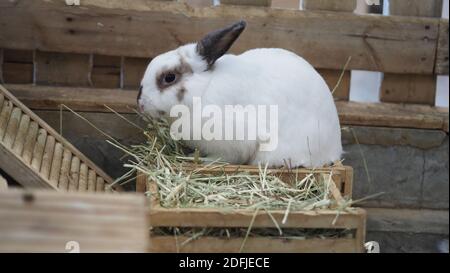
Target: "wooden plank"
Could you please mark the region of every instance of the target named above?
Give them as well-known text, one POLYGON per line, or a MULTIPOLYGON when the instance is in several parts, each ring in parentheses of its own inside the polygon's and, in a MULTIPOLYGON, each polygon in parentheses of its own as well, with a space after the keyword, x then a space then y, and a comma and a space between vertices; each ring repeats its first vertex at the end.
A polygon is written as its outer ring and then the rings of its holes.
POLYGON ((70 172, 70 176, 69 181, 68 191, 78 191, 79 178, 80 168, 80 159, 77 157, 72 157, 70 172))
MULTIPOLYGON (((274 253, 352 253, 361 252, 361 249, 355 248, 355 240, 351 239, 310 239, 306 240, 286 239, 260 238, 248 238, 244 246, 243 252, 254 253, 265 253, 269 252, 274 253)), ((155 253, 176 253, 178 249, 182 253, 239 253, 244 238, 231 238, 201 237, 182 246, 180 242, 184 242, 190 238, 183 236, 177 236, 178 246, 177 248, 177 242, 174 236, 156 236, 150 238, 150 252, 155 253)))
POLYGON ((72 155, 71 151, 66 148, 65 147, 63 154, 63 159, 62 159, 60 175, 59 179, 58 188, 62 190, 63 191, 67 191, 69 187, 70 173, 72 159, 72 155))
POLYGON ((10 116, 3 141, 3 145, 8 148, 11 149, 15 140, 20 121, 22 116, 22 112, 20 108, 14 107, 10 116))
POLYGON ((148 229, 146 217, 146 202, 145 197, 131 194, 110 195, 102 194, 65 194, 39 191, 31 192, 14 190, 0 192, 0 252, 69 252, 69 242, 78 242, 79 252, 148 252, 148 229))
POLYGON ((89 170, 88 175, 88 183, 87 190, 90 192, 95 192, 96 184, 96 177, 95 171, 91 170, 89 170))
POLYGON ((441 0, 425 0, 427 1, 419 0, 389 0, 389 10, 391 15, 411 16, 428 17, 441 17, 442 13, 443 1, 441 0))
POLYGON ((55 146, 55 139, 53 136, 49 135, 47 138, 45 145, 40 172, 44 178, 49 179, 51 168, 51 164, 52 166, 54 152, 55 146))
POLYGON ((50 183, 56 187, 58 187, 58 183, 61 169, 63 152, 63 147, 61 143, 57 143, 55 144, 54 153, 52 159, 51 168, 49 178, 50 183))
POLYGON ((36 84, 71 86, 89 86, 88 74, 90 69, 89 56, 86 54, 60 53, 56 53, 37 51, 36 54, 36 84))
POLYGON ((92 53, 116 56, 143 57, 152 57, 186 43, 195 41, 210 31, 221 27, 242 18, 247 18, 248 28, 230 52, 237 53, 253 48, 270 47, 281 47, 292 51, 304 57, 318 68, 341 69, 350 55, 353 57, 349 69, 371 70, 395 73, 432 74, 434 69, 439 20, 430 18, 404 17, 359 16, 349 13, 303 12, 294 10, 253 7, 222 6, 198 8, 193 8, 181 3, 138 0, 130 2, 115 1, 85 0, 82 7, 69 7, 60 1, 23 1, 14 6, 0 9, 0 47, 24 49, 39 49, 47 51, 63 52, 92 53), (37 28, 41 31, 32 31, 37 28))
POLYGON ((78 190, 79 192, 83 192, 87 191, 88 185, 88 169, 87 167, 83 162, 80 166, 79 179, 78 190))
POLYGON ((96 186, 96 192, 104 192, 105 190, 105 186, 104 181, 101 177, 97 177, 96 186))
POLYGON ((380 101, 384 102, 403 103, 422 104, 426 104, 431 106, 435 106, 437 79, 435 75, 423 75, 401 74, 385 74, 382 83, 380 93, 380 101))
POLYGON ((276 8, 291 9, 299 10, 300 8, 300 0, 272 0, 272 8, 276 8))
MULTIPOLYGON (((425 105, 421 105, 386 103, 362 103, 342 101, 337 101, 336 104, 342 125, 351 125, 372 126, 426 129, 436 129, 448 132, 448 108, 431 107, 425 105)), ((125 92, 121 90, 70 88, 57 88, 23 85, 7 85, 13 94, 32 109, 59 110, 59 105, 64 103, 76 111, 99 112, 110 112, 103 105, 108 105, 117 111, 123 113, 133 113, 136 103, 137 91, 129 91, 125 92), (46 97, 45 102, 40 98, 46 97)))
POLYGON ((422 210, 400 209, 365 208, 368 216, 367 223, 367 231, 386 232, 398 232, 435 234, 448 235, 449 233, 449 215, 448 210, 422 210))
POLYGON ((42 158, 44 153, 45 145, 47 137, 47 132, 45 129, 41 128, 40 130, 39 128, 38 136, 34 147, 33 154, 31 162, 31 165, 32 169, 38 172, 40 171, 42 163, 42 158))
POLYGON ((260 6, 267 7, 271 6, 272 2, 272 0, 221 0, 220 3, 222 5, 235 5, 254 6, 260 6))
POLYGON ((339 84, 340 76, 341 78, 342 71, 326 69, 320 69, 318 71, 326 81, 331 91, 336 88, 335 92, 333 93, 333 97, 338 100, 348 101, 349 99, 351 79, 351 72, 346 70, 339 84))
MULTIPOLYGON (((172 208, 168 209, 159 207, 157 208, 151 208, 149 212, 149 219, 151 227, 166 227, 170 226, 175 227, 248 227, 255 213, 253 210, 240 209, 240 210, 225 211, 217 209, 188 209, 172 208)), ((286 211, 271 211, 270 213, 280 226, 282 228, 356 228, 360 226, 360 222, 366 213, 361 209, 351 209, 350 212, 341 212, 334 225, 333 222, 336 217, 336 211, 328 210, 306 211, 290 211, 288 220, 283 225, 282 221, 286 211)), ((260 211, 256 216, 252 227, 267 227, 276 228, 272 219, 266 212, 260 211)))
POLYGON ((7 83, 13 83, 20 84, 33 83, 33 74, 34 70, 33 61, 33 52, 28 50, 3 49, 3 62, 2 66, 3 76, 3 81, 7 83))
POLYGON ((124 59, 123 70, 123 87, 127 89, 131 89, 138 90, 140 86, 140 83, 144 74, 145 70, 148 65, 150 61, 148 58, 131 58, 127 57, 124 59))
POLYGON ((2 141, 6 132, 9 119, 13 108, 13 104, 9 101, 4 101, 3 104, 2 110, 0 114, 0 141, 2 141))
POLYGON ((18 130, 17 129, 17 134, 15 139, 13 147, 13 151, 16 155, 21 156, 23 151, 29 126, 30 126, 30 120, 29 116, 25 115, 22 115, 18 130))
POLYGON ((33 120, 30 124, 26 137, 22 157, 25 163, 30 164, 31 162, 35 144, 37 139, 38 131, 39 127, 38 124, 34 121, 33 120))
POLYGON ((340 1, 332 0, 303 0, 303 9, 306 10, 313 10, 332 11, 353 12, 356 8, 357 1, 355 0, 338 0, 340 1))
POLYGON ((439 30, 439 37, 438 41, 437 52, 435 72, 437 74, 441 74, 448 75, 449 73, 449 20, 447 19, 443 19, 440 21, 439 30))
POLYGON ((99 88, 120 88, 121 74, 121 57, 111 56, 97 55, 93 55, 93 65, 92 70, 90 75, 93 86, 99 88))

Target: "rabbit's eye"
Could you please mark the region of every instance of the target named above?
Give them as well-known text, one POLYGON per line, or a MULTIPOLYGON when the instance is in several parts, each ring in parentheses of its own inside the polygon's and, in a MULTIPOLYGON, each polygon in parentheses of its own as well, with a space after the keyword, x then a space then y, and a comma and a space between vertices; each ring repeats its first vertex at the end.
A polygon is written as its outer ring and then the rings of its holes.
POLYGON ((173 83, 176 79, 176 75, 173 73, 167 73, 164 77, 164 82, 167 84, 173 83))

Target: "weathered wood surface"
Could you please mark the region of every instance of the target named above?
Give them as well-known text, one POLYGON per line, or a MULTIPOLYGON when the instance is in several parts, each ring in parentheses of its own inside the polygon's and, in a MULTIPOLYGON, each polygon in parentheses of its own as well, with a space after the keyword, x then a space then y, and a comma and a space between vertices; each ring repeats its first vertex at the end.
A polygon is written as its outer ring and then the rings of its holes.
POLYGON ((306 10, 317 10, 332 11, 353 12, 356 8, 357 4, 357 0, 341 0, 337 1, 333 0, 303 0, 303 8, 306 10))
MULTIPOLYGON (((242 251, 244 253, 299 253, 352 253, 361 251, 356 250, 354 239, 310 239, 306 240, 286 239, 260 238, 248 238, 242 251)), ((150 252, 161 253, 174 253, 178 251, 181 253, 239 253, 244 238, 232 238, 202 237, 198 240, 194 240, 180 247, 180 242, 184 242, 190 238, 183 236, 178 236, 178 243, 173 236, 156 236, 151 238, 150 243, 150 252)))
POLYGON ((436 74, 443 74, 448 75, 449 73, 449 20, 447 19, 443 19, 440 21, 439 30, 439 37, 437 49, 437 55, 435 71, 436 74))
POLYGON ((272 0, 243 0, 245 1, 239 0, 221 0, 220 3, 222 5, 236 5, 255 6, 263 6, 267 7, 271 6, 272 2, 272 0))
POLYGON ((82 165, 87 169, 93 169, 100 176, 110 184, 114 181, 110 177, 51 127, 1 85, 0 86, 0 96, 3 103, 1 111, 0 128, 0 151, 1 155, 0 162, 0 167, 5 171, 19 183, 28 187, 41 187, 54 190, 58 189, 58 180, 55 176, 59 176, 60 168, 60 159, 62 152, 62 148, 67 148, 73 154, 82 160, 82 165), (22 116, 28 116, 28 122, 32 121, 33 127, 30 127, 30 133, 27 137, 23 154, 19 154, 14 148, 18 139, 25 139, 25 136, 18 138, 17 131, 25 135, 26 129, 19 130, 22 116), (55 152, 55 145, 59 149, 55 152), (54 161, 54 154, 57 158, 54 161))
POLYGON ((385 74, 382 83, 380 93, 380 101, 385 102, 400 103, 423 104, 434 106, 436 98, 436 91, 437 79, 435 75, 392 74, 385 74))
POLYGON ((441 0, 389 0, 389 10, 390 14, 395 15, 409 16, 428 17, 441 17, 442 13, 443 1, 441 0))
POLYGON ((350 55, 353 57, 348 69, 360 69, 399 73, 433 74, 435 64, 435 53, 439 28, 439 20, 428 18, 361 16, 348 13, 304 12, 294 10, 272 9, 256 7, 229 6, 225 5, 213 7, 193 8, 183 3, 138 0, 131 2, 118 1, 90 0, 83 1, 81 8, 67 6, 61 1, 22 1, 10 6, 7 0, 2 0, 0 14, 0 47, 9 48, 63 52, 90 53, 109 55, 135 57, 153 57, 188 42, 194 42, 208 32, 240 19, 246 19, 249 27, 234 47, 233 52, 238 53, 251 48, 268 47, 281 47, 295 52, 303 56, 317 68, 341 69, 350 55))
MULTIPOLYGON (((69 88, 65 87, 63 88, 22 85, 6 85, 16 97, 29 107, 33 109, 50 110, 59 110, 60 104, 65 104, 74 110, 79 111, 104 112, 110 112, 104 106, 105 104, 119 112, 124 113, 133 113, 136 106, 137 91, 109 89, 69 88), (45 96, 45 100, 41 99, 45 96)), ((380 126, 383 127, 396 127, 426 129, 438 129, 448 132, 448 108, 441 108, 422 105, 407 105, 391 103, 361 103, 342 101, 336 102, 342 125, 380 126)))
POLYGON ((433 234, 449 235, 449 210, 422 210, 400 209, 367 208, 366 208, 368 218, 367 219, 367 231, 388 232, 420 233, 433 234))
POLYGON ((0 63, 2 66, 0 70, 3 72, 3 77, 0 76, 0 80, 2 78, 4 82, 23 84, 33 82, 33 73, 34 69, 33 64, 34 57, 32 51, 14 50, 8 49, 4 49, 3 52, 2 62, 0 63))
POLYGON ((67 194, 42 191, 27 191, 12 190, 8 191, 0 191, 0 252, 69 252, 71 248, 67 248, 69 242, 77 242, 81 252, 148 252, 148 229, 146 215, 146 202, 145 197, 132 194, 121 194, 117 195, 103 194, 67 194))

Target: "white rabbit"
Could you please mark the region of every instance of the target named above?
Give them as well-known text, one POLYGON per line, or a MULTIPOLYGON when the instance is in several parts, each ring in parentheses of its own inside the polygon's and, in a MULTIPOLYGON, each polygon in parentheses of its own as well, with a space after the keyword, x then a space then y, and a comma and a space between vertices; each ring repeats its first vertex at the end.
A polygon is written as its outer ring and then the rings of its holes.
MULTIPOLYGON (((154 117, 168 116, 173 106, 181 104, 193 109, 193 97, 200 97, 203 105, 216 105, 223 109, 225 105, 278 105, 278 145, 274 151, 263 151, 259 149, 261 142, 266 136, 258 135, 257 140, 187 140, 188 145, 196 147, 204 154, 212 158, 219 158, 233 164, 248 164, 252 165, 267 164, 271 167, 288 165, 292 167, 319 167, 340 160, 342 152, 341 133, 338 116, 332 95, 325 81, 309 63, 297 55, 286 50, 273 48, 250 50, 240 55, 225 54, 247 25, 243 20, 223 29, 212 32, 197 43, 188 44, 154 58, 148 66, 142 81, 138 101, 139 109, 154 117)), ((233 122, 249 124, 244 120, 238 120, 233 122)))

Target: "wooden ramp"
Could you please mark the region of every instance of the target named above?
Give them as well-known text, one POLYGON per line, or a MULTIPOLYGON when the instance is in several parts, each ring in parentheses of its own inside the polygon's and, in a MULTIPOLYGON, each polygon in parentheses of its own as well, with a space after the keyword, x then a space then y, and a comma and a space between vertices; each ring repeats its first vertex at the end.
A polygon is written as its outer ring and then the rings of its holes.
POLYGON ((82 253, 95 252, 147 252, 149 240, 146 199, 144 195, 130 194, 80 193, 59 193, 52 191, 8 190, 0 191, 0 252, 78 252, 82 253))
POLYGON ((0 167, 24 187, 37 188, 45 188, 63 191, 87 191, 94 192, 111 191, 112 179, 77 149, 22 103, 0 84, 0 167))

